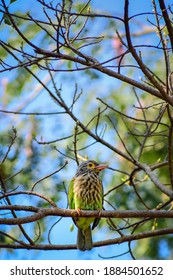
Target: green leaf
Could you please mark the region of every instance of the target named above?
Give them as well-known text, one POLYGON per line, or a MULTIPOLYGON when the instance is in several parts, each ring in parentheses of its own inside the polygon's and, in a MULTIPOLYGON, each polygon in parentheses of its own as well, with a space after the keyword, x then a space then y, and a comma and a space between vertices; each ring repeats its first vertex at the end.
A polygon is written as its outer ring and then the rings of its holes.
POLYGON ((10 19, 8 15, 4 14, 4 20, 5 24, 10 25, 11 25, 11 23, 10 19))
POLYGON ((74 229, 74 224, 71 224, 70 227, 70 228, 71 233, 74 229))

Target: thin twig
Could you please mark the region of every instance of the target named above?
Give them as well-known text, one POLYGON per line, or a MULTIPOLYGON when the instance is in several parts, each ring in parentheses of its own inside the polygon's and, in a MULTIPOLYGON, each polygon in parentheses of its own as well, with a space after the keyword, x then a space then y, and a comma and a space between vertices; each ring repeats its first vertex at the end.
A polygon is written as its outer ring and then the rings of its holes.
POLYGON ((48 178, 62 170, 68 163, 68 161, 65 161, 64 165, 55 171, 41 178, 34 183, 31 189, 31 191, 33 191, 36 185, 42 181, 48 178))

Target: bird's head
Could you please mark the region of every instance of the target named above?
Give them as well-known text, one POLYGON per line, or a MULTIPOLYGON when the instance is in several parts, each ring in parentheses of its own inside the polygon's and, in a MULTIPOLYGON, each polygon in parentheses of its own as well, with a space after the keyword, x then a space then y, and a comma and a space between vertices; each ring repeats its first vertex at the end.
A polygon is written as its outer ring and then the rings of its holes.
POLYGON ((99 174, 100 172, 101 171, 108 167, 107 165, 99 164, 95 161, 93 160, 89 160, 82 162, 78 167, 76 174, 76 177, 82 175, 86 174, 91 173, 99 174))

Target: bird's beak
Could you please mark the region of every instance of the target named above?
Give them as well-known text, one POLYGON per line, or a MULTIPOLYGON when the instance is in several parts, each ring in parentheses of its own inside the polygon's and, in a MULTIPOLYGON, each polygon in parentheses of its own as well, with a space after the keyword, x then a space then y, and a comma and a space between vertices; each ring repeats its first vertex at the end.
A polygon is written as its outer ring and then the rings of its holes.
POLYGON ((97 171, 101 171, 109 167, 106 165, 99 165, 95 167, 97 171))

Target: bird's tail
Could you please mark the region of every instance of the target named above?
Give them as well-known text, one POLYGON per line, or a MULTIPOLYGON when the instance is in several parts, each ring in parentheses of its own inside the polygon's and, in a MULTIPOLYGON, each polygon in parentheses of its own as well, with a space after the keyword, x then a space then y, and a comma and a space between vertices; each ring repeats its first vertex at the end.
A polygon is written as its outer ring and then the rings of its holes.
POLYGON ((93 248, 92 235, 91 231, 91 227, 90 226, 84 231, 78 228, 77 243, 77 248, 82 251, 89 250, 91 250, 93 248))

